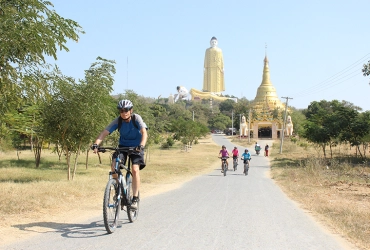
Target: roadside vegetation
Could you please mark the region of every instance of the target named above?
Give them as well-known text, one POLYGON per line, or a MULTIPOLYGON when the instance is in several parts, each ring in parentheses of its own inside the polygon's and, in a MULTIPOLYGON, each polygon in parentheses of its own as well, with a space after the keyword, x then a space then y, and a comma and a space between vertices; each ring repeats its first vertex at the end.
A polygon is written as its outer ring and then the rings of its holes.
POLYGON ((291 199, 296 201, 305 209, 310 212, 327 226, 331 231, 344 237, 361 249, 370 249, 370 165, 368 161, 363 161, 360 157, 356 156, 356 150, 348 144, 339 145, 332 150, 333 158, 329 159, 323 157, 322 148, 313 145, 304 140, 290 140, 288 139, 284 141, 283 154, 279 154, 280 146, 279 142, 275 143, 271 150, 271 176, 282 189, 291 199))

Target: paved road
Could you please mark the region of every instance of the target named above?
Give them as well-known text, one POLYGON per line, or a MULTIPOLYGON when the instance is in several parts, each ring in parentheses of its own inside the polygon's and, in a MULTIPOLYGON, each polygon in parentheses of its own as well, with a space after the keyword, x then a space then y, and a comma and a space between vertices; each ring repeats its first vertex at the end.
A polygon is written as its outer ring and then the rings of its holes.
MULTIPOLYGON (((172 191, 142 199, 139 218, 135 223, 129 223, 123 215, 122 226, 113 234, 107 236, 100 216, 79 224, 66 224, 60 229, 51 222, 43 226, 51 228, 48 232, 25 241, 3 247, 5 249, 129 249, 275 249, 295 249, 332 250, 349 249, 335 237, 324 230, 284 195, 281 191, 267 175, 269 168, 267 158, 262 155, 253 157, 248 177, 243 175, 241 166, 236 172, 230 171, 226 177, 222 176, 218 164, 213 171, 208 174, 200 176, 186 183, 182 187, 172 191)), ((214 135, 215 142, 226 145, 229 149, 234 146, 223 135, 214 135)))

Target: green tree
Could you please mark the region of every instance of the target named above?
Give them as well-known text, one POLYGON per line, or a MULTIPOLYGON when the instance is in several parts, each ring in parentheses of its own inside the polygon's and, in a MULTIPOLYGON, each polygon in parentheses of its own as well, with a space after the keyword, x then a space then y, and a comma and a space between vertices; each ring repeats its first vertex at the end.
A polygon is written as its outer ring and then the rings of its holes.
POLYGON ((175 140, 181 140, 184 144, 188 144, 189 143, 191 145, 200 138, 204 136, 209 132, 207 126, 199 122, 190 120, 186 120, 182 118, 180 118, 177 122, 172 124, 172 131, 174 132, 174 136, 173 136, 175 140))
POLYGON ((57 60, 57 51, 62 50, 69 51, 66 45, 68 38, 78 42, 78 33, 83 33, 83 31, 77 22, 59 16, 52 8, 52 2, 40 0, 0 0, 0 97, 0 122, 3 114, 13 108, 19 106, 30 98, 34 99, 39 98, 43 99, 48 87, 43 79, 43 69, 47 69, 49 65, 45 64, 45 56, 50 56, 57 60))
POLYGON ((76 172, 78 156, 81 150, 88 148, 95 137, 114 116, 110 93, 113 85, 113 74, 115 73, 114 62, 97 57, 97 62, 93 63, 89 69, 85 71, 85 79, 80 81, 77 85, 74 79, 59 75, 55 75, 54 79, 55 81, 53 92, 53 97, 43 108, 44 115, 43 120, 45 135, 54 143, 60 145, 66 157, 68 169, 68 180, 73 180, 76 172), (71 159, 73 154, 75 155, 73 172, 71 177, 71 159))
MULTIPOLYGON (((368 61, 368 63, 363 65, 363 70, 362 68, 363 76, 365 76, 365 77, 370 75, 370 61, 368 61)), ((370 85, 370 82, 369 83, 370 85)))
POLYGON ((231 113, 235 108, 236 103, 232 100, 228 99, 229 100, 224 101, 219 104, 219 108, 220 112, 222 112, 224 114, 229 116, 230 117, 231 117, 231 113))
POLYGON ((324 157, 326 157, 326 146, 329 145, 330 149, 337 143, 337 138, 340 133, 340 127, 338 127, 337 119, 335 115, 335 109, 339 102, 335 100, 330 102, 323 100, 319 102, 314 101, 310 104, 305 112, 305 114, 307 121, 304 125, 305 131, 303 135, 306 139, 321 146, 323 151, 324 157))
MULTIPOLYGON (((352 146, 356 147, 357 151, 360 155, 360 156, 364 161, 366 154, 366 149, 369 142, 370 128, 370 113, 369 111, 362 113, 357 112, 356 110, 349 111, 351 115, 342 115, 342 118, 346 119, 346 127, 342 130, 341 137, 342 141, 348 141, 352 146), (360 147, 361 143, 364 147, 362 153, 360 147)), ((344 110, 341 110, 341 114, 345 112, 344 110)))
POLYGON ((227 125, 231 124, 231 119, 227 116, 221 113, 219 113, 213 116, 209 119, 209 125, 211 129, 217 129, 224 130, 229 126, 227 125))
POLYGON ((302 110, 298 110, 294 108, 291 107, 291 116, 294 127, 294 134, 298 135, 302 135, 304 133, 304 129, 303 124, 305 123, 306 119, 305 115, 304 115, 302 110))

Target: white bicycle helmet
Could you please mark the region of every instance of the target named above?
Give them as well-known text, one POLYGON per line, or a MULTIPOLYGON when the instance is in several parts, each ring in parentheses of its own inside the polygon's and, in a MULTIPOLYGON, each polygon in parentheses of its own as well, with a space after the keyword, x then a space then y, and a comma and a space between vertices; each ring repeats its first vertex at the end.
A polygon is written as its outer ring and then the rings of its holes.
POLYGON ((133 108, 133 105, 131 101, 126 99, 119 101, 117 107, 117 109, 121 109, 125 108, 129 109, 133 108))

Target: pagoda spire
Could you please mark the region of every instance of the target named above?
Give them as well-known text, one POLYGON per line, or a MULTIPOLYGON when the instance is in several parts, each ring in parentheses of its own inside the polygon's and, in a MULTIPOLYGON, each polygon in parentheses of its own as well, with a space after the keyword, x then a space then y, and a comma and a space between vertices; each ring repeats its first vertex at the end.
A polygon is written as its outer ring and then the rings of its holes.
POLYGON ((262 81, 258 89, 257 88, 257 93, 255 98, 253 102, 255 108, 261 110, 266 108, 271 110, 271 109, 284 107, 283 103, 280 100, 278 96, 275 88, 271 82, 270 78, 269 61, 268 59, 266 49, 267 51, 267 45, 265 45, 265 53, 263 73, 262 77, 262 81))

